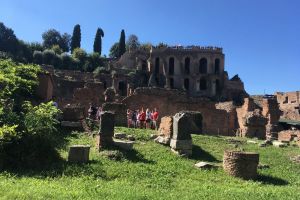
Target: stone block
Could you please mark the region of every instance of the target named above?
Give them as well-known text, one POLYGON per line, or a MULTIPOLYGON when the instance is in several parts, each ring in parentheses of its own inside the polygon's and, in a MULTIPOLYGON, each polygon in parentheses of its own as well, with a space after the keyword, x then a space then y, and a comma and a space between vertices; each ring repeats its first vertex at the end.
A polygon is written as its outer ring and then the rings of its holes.
POLYGON ((200 112, 188 111, 182 111, 178 113, 173 117, 173 133, 172 138, 178 140, 190 140, 191 138, 191 134, 201 134, 202 132, 202 116, 200 112))
POLYGON ((157 144, 158 143, 166 145, 169 145, 170 143, 170 138, 165 137, 161 136, 156 137, 154 140, 157 144))
POLYGON ((96 138, 96 144, 99 149, 104 148, 106 148, 112 145, 113 143, 114 127, 114 113, 108 111, 104 111, 106 112, 101 113, 100 124, 99 134, 96 138))
POLYGON ((66 106, 62 109, 63 113, 63 120, 66 121, 78 121, 84 119, 84 107, 76 105, 68 105, 66 106))
POLYGON ((115 133, 114 136, 114 138, 119 139, 125 139, 127 136, 127 134, 123 133, 115 133))
POLYGON ((169 138, 172 137, 173 127, 173 117, 171 116, 164 116, 166 117, 162 117, 161 120, 158 132, 159 135, 162 135, 169 138))
POLYGON ((171 139, 170 143, 170 147, 175 150, 186 149, 192 149, 192 140, 177 140, 171 139))
POLYGON ((122 149, 127 150, 132 150, 133 148, 133 146, 134 142, 132 141, 116 140, 116 139, 112 142, 114 142, 114 145, 122 149))
POLYGON ((257 169, 259 162, 259 154, 257 153, 250 152, 230 151, 225 151, 224 154, 223 161, 223 165, 224 171, 228 174, 232 176, 241 178, 246 180, 251 179, 255 179, 257 176, 257 169))
POLYGON ((273 146, 280 148, 287 147, 287 144, 279 141, 273 141, 272 145, 273 143, 273 146))
POLYGON ((70 162, 77 163, 85 163, 89 161, 89 156, 90 146, 88 145, 72 145, 74 146, 70 146, 68 157, 68 161, 70 162))

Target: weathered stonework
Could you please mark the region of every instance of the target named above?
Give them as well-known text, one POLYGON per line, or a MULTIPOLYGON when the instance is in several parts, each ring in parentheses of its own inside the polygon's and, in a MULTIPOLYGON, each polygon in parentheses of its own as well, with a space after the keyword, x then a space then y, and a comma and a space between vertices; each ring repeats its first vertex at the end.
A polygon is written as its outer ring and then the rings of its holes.
POLYGON ((70 146, 68 157, 68 162, 81 163, 85 163, 89 161, 89 156, 90 146, 86 145, 72 145, 74 146, 70 146))
POLYGON ((127 126, 127 108, 125 104, 121 103, 118 103, 112 102, 110 103, 104 103, 102 106, 102 110, 105 111, 110 111, 114 113, 115 126, 127 126))
POLYGON ((102 113, 101 114, 100 123, 100 127, 98 135, 96 137, 96 147, 100 149, 104 148, 108 148, 112 146, 114 144, 113 140, 114 130, 114 117, 115 117, 114 113, 106 111, 102 113))
POLYGON ((166 117, 162 117, 161 120, 160 126, 158 131, 159 135, 163 136, 167 138, 171 138, 173 130, 173 117, 171 116, 164 116, 166 117))
POLYGON ((224 171, 228 174, 232 176, 237 177, 248 180, 249 179, 255 179, 257 176, 257 169, 259 161, 259 154, 255 153, 246 152, 230 151, 225 151, 224 154, 223 161, 223 165, 224 171))

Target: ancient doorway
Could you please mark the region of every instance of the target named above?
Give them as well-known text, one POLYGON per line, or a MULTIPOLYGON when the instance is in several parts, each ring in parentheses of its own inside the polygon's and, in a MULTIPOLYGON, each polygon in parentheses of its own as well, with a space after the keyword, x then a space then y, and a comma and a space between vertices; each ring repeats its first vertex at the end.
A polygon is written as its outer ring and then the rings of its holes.
POLYGON ((189 90, 189 79, 184 79, 184 86, 185 90, 189 90))
POLYGON ((188 57, 186 58, 185 59, 185 65, 184 70, 185 68, 185 74, 190 74, 190 58, 188 57))
POLYGON ((174 75, 174 58, 172 57, 170 58, 169 59, 169 75, 174 75))
POLYGON ((120 81, 118 87, 120 97, 121 96, 126 96, 127 94, 127 90, 126 85, 124 81, 120 81))
POLYGON ((207 88, 207 82, 205 78, 201 78, 203 79, 200 79, 200 90, 206 90, 207 88))
POLYGON ((215 74, 219 74, 220 72, 220 59, 216 58, 218 59, 215 59, 215 74))

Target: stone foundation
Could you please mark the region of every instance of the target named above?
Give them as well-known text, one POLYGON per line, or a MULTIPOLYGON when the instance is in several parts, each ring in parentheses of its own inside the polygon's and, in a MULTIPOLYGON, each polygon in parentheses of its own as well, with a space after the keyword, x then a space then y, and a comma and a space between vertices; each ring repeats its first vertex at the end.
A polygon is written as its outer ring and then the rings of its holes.
POLYGON ((228 174, 232 176, 241 178, 246 180, 250 179, 254 179, 257 178, 257 169, 259 161, 259 154, 257 153, 247 152, 229 151, 225 151, 224 154, 223 161, 223 165, 224 171, 228 174))
POLYGON ((85 163, 89 161, 89 156, 90 146, 86 145, 73 145, 72 147, 71 145, 68 156, 68 160, 69 162, 78 163, 85 163))

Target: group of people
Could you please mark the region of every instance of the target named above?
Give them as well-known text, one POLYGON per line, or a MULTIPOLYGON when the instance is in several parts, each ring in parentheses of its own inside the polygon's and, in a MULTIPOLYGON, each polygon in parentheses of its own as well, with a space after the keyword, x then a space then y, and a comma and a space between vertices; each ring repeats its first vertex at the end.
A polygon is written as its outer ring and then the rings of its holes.
POLYGON ((157 122, 159 114, 156 108, 155 109, 150 111, 150 110, 148 107, 145 112, 143 108, 140 110, 133 110, 127 109, 127 117, 128 127, 140 128, 153 129, 157 129, 157 122))
MULTIPOLYGON (((143 108, 140 110, 133 110, 127 109, 127 122, 129 129, 130 127, 137 128, 155 129, 159 128, 157 126, 157 122, 159 114, 156 108, 153 108, 155 109, 150 111, 148 107, 145 112, 143 108)), ((97 107, 92 104, 90 104, 90 106, 88 110, 88 118, 94 120, 100 120, 101 115, 102 111, 102 107, 97 107)))

